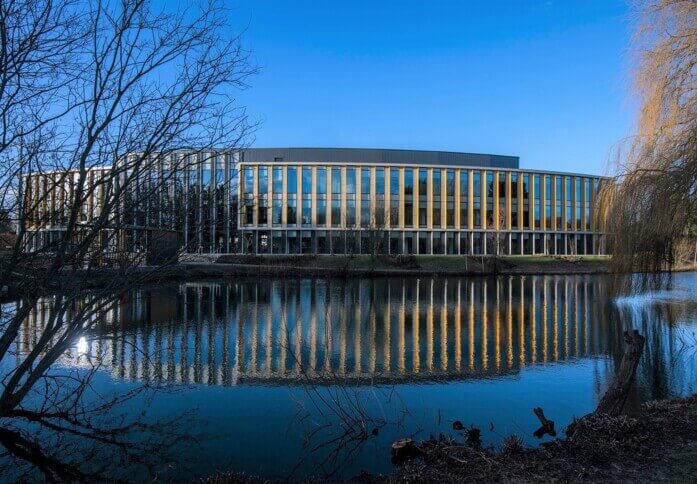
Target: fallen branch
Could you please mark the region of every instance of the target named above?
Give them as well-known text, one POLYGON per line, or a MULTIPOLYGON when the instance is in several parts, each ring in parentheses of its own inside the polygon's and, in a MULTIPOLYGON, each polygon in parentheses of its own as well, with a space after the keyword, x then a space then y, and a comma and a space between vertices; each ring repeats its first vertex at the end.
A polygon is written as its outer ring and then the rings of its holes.
POLYGON ((533 435, 538 438, 542 438, 546 434, 548 434, 554 438, 557 434, 554 427, 555 425, 554 421, 548 420, 545 416, 542 408, 537 407, 532 410, 541 422, 541 427, 535 431, 533 435))

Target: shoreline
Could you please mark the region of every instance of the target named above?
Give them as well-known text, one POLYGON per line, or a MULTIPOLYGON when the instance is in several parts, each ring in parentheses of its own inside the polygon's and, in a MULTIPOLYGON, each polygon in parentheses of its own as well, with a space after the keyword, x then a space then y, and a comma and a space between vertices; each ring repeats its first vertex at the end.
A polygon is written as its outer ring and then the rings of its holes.
MULTIPOLYGON (((482 277, 508 275, 603 275, 612 273, 611 256, 457 256, 453 255, 419 256, 371 256, 367 255, 345 256, 315 255, 280 256, 238 255, 201 255, 185 254, 176 263, 160 266, 138 266, 123 268, 98 268, 89 270, 65 268, 56 284, 36 289, 41 293, 50 293, 59 289, 89 290, 106 288, 116 279, 122 283, 132 281, 134 285, 140 285, 139 280, 148 279, 147 284, 167 283, 240 277, 326 278, 413 277, 482 277)), ((17 290, 10 280, 0 287, 0 301, 14 300, 29 294, 17 290)), ((695 271, 692 266, 674 268, 672 272, 695 271)))
MULTIPOLYGON (((397 465, 390 473, 376 475, 365 472, 344 481, 356 483, 435 482, 642 482, 666 481, 671 482, 693 482, 697 476, 697 394, 687 397, 650 401, 643 404, 638 415, 613 417, 603 415, 590 417, 589 423, 590 429, 579 438, 570 439, 562 437, 535 447, 525 447, 515 435, 507 438, 499 449, 479 446, 467 437, 471 428, 455 429, 451 435, 416 443, 414 458, 397 465)), ((230 471, 198 480, 205 484, 282 482, 281 480, 230 471)), ((308 477, 300 482, 322 482, 322 477, 308 477)))

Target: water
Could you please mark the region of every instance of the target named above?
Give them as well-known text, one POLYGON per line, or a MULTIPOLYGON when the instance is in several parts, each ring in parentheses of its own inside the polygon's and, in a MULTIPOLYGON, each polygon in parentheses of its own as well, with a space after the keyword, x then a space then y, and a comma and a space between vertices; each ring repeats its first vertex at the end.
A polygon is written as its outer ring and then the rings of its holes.
MULTIPOLYGON (((427 438, 442 433, 463 437, 452 428, 454 420, 481 428, 484 444, 496 446, 509 434, 521 435, 531 446, 540 442, 531 435, 539 425, 531 409, 540 405, 561 430, 574 417, 593 411, 622 355, 622 330, 636 327, 648 340, 628 406, 630 411, 647 399, 695 393, 697 386, 697 274, 677 274, 671 289, 613 301, 608 298, 608 282, 600 276, 520 276, 485 278, 247 280, 185 284, 132 292, 99 313, 96 328, 77 337, 72 348, 54 366, 56 371, 88 371, 96 360, 103 365, 92 379, 97 392, 119 394, 147 383, 165 389, 125 402, 121 411, 140 415, 150 423, 182 420, 185 424, 168 423, 175 434, 197 439, 172 446, 167 454, 177 456, 176 464, 158 470, 161 478, 208 476, 224 469, 276 477, 350 477, 362 471, 390 472, 390 442, 401 437, 427 438)), ((40 305, 32 311, 17 341, 17 359, 32 349, 45 322, 45 309, 40 305)))

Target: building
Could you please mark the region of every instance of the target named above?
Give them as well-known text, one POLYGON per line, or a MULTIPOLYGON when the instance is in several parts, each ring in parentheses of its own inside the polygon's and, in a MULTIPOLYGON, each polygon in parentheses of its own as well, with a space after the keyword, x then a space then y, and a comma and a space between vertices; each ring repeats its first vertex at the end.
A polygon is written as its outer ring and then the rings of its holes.
MULTIPOLYGON (((148 235, 154 228, 177 232, 181 244, 188 252, 215 253, 294 254, 455 254, 481 255, 538 254, 604 254, 604 236, 597 220, 599 188, 603 178, 588 175, 520 169, 518 157, 433 151, 329 148, 262 148, 231 151, 177 151, 161 156, 157 171, 134 184, 124 201, 120 227, 129 232, 122 243, 130 251, 146 246, 148 235)), ((43 213, 31 218, 31 232, 60 232, 60 220, 51 217, 51 206, 60 196, 47 196, 43 213), (45 224, 46 216, 57 223, 45 224)), ((99 214, 99 200, 86 203, 85 218, 99 214)), ((47 175, 31 175, 27 185, 36 187, 34 193, 42 193, 40 178, 47 175)))

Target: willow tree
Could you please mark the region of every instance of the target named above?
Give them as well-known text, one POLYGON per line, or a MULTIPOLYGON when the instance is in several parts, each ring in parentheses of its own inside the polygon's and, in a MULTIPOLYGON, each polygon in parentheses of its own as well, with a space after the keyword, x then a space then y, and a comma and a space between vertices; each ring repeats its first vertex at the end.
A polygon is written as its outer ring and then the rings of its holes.
POLYGON ((697 222, 697 3, 693 1, 673 0, 640 2, 638 24, 634 40, 636 60, 633 86, 640 103, 637 130, 622 161, 618 180, 605 191, 610 248, 617 270, 622 272, 639 271, 646 273, 654 273, 674 267, 681 246, 692 236, 697 222))

